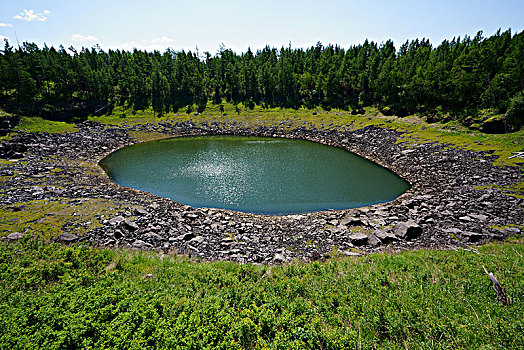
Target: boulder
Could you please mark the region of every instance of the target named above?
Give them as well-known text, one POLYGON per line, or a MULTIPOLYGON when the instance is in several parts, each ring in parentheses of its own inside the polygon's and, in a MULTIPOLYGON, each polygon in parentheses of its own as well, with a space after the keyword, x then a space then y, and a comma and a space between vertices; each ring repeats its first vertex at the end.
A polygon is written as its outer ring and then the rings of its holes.
POLYGON ((149 213, 144 209, 140 208, 136 208, 134 212, 135 212, 136 215, 146 215, 149 213))
POLYGON ((109 224, 116 226, 120 224, 125 221, 125 218, 122 216, 117 216, 109 220, 109 224))
POLYGON ((1 238, 4 240, 13 241, 15 240, 18 240, 22 238, 23 238, 24 234, 19 232, 15 232, 1 238))
POLYGON ((373 231, 372 235, 378 238, 382 243, 387 244, 388 244, 399 239, 392 233, 382 229, 378 229, 378 230, 373 231))
POLYGON ((406 222, 402 222, 395 225, 392 229, 393 233, 398 237, 409 240, 414 239, 418 237, 422 234, 422 228, 416 223, 412 221, 408 221, 406 222))
POLYGON ((75 235, 70 233, 64 233, 56 237, 57 240, 63 243, 68 243, 76 241, 78 238, 79 237, 75 235))
POLYGON ((505 230, 507 233, 516 234, 520 233, 521 231, 519 228, 515 227, 508 227, 506 228, 505 229, 505 230))
POLYGON ((462 237, 466 240, 470 242, 477 242, 482 239, 483 235, 481 233, 468 231, 463 231, 461 234, 462 237))
POLYGON ((476 220, 481 221, 485 221, 489 218, 485 215, 481 214, 469 214, 469 217, 476 220))
POLYGON ((346 256, 361 256, 362 254, 357 252, 349 251, 345 251, 342 253, 346 256))
POLYGON ((197 236, 193 238, 189 241, 191 242, 200 244, 205 241, 205 238, 202 236, 197 236))
POLYGON ((125 220, 124 222, 124 226, 127 230, 131 231, 135 231, 139 229, 139 227, 134 221, 130 220, 125 220))
POLYGON ((444 232, 448 233, 454 236, 462 234, 462 230, 459 229, 455 227, 450 228, 444 229, 444 232))
POLYGON ((178 240, 189 241, 195 237, 195 235, 193 233, 190 232, 182 234, 175 238, 178 240))
POLYGON ((281 263, 285 262, 285 258, 283 254, 279 253, 278 253, 274 255, 273 260, 274 263, 281 263))
POLYGON ((480 126, 480 130, 485 133, 490 134, 498 134, 505 133, 506 131, 506 121, 502 118, 490 118, 482 123, 480 126))
POLYGON ((141 240, 135 240, 132 245, 135 248, 141 248, 145 246, 146 244, 147 243, 141 240))
POLYGON ((364 245, 368 243, 368 236, 362 233, 358 232, 350 235, 349 238, 352 244, 356 245, 354 246, 359 246, 364 245))
POLYGON ((347 217, 342 220, 341 225, 348 226, 363 226, 363 223, 361 219, 354 217, 350 217, 347 217))
POLYGON ((376 247, 382 243, 380 239, 374 234, 373 233, 368 236, 368 244, 372 246, 372 247, 376 247))
POLYGON ((458 218, 460 219, 459 220, 463 222, 469 222, 473 220, 468 216, 462 216, 458 218))

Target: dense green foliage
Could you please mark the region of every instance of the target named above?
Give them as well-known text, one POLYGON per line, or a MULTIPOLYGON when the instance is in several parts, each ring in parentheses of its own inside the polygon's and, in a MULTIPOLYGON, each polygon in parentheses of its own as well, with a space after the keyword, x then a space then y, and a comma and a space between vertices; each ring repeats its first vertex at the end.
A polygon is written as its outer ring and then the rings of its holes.
POLYGON ((389 349, 397 348, 454 349, 515 349, 524 347, 524 307, 524 270, 522 262, 523 247, 521 243, 492 244, 479 248, 480 254, 470 251, 428 251, 408 252, 396 255, 379 254, 356 258, 335 258, 323 263, 295 264, 279 267, 244 265, 223 262, 195 263, 185 258, 140 252, 114 251, 73 246, 67 247, 26 238, 21 241, 0 244, 0 348, 116 348, 227 349, 231 348, 320 349, 362 348, 389 349), (505 307, 499 303, 482 266, 496 274, 513 303, 505 307))
POLYGON ((125 106, 140 110, 151 106, 159 114, 182 109, 191 112, 194 105, 200 111, 204 110, 207 100, 219 104, 225 101, 236 104, 288 107, 315 107, 351 109, 372 105, 385 108, 383 112, 401 115, 418 112, 439 117, 446 115, 464 117, 477 115, 479 111, 488 109, 493 113, 504 113, 510 108, 512 121, 518 124, 523 122, 522 99, 524 83, 524 32, 513 34, 508 30, 486 38, 480 32, 473 38, 468 36, 446 40, 434 48, 427 39, 408 41, 397 50, 391 40, 381 44, 367 41, 346 50, 332 45, 324 47, 320 43, 307 49, 275 48, 266 47, 254 53, 250 50, 239 55, 223 46, 216 55, 168 50, 164 53, 156 52, 110 50, 106 52, 98 48, 80 50, 48 47, 39 48, 36 44, 26 43, 15 49, 6 42, 4 50, 0 54, 0 106, 7 110, 58 118, 61 112, 91 113, 108 104, 125 106))

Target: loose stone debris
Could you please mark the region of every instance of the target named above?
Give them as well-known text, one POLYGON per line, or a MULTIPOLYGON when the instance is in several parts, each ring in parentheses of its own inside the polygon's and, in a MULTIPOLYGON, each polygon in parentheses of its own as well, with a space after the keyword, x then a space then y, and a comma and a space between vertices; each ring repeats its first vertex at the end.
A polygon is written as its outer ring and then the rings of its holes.
MULTIPOLYGON (((524 223, 523 199, 518 196, 509 196, 497 187, 523 181, 522 174, 517 167, 497 167, 491 164, 496 157, 487 152, 454 149, 438 142, 413 145, 397 143, 401 132, 374 126, 353 130, 349 127, 320 129, 306 123, 284 129, 283 125, 251 128, 236 122, 219 123, 169 122, 116 126, 105 126, 96 122, 87 121, 77 125, 79 132, 64 134, 42 134, 20 133, 0 145, 0 158, 19 160, 0 168, 0 207, 23 210, 14 204, 37 200, 72 200, 109 199, 120 202, 124 209, 96 218, 101 226, 90 230, 74 225, 65 225, 56 240, 65 243, 81 242, 93 246, 155 250, 166 253, 185 254, 205 260, 227 260, 246 263, 281 264, 294 260, 309 261, 340 254, 350 256, 373 252, 428 248, 446 249, 475 243, 501 239, 521 231, 516 227, 524 223), (397 173, 413 187, 394 201, 363 208, 281 216, 263 216, 210 208, 192 208, 158 196, 114 184, 98 165, 99 161, 115 150, 137 142, 131 136, 134 132, 153 133, 167 137, 220 134, 280 137, 305 139, 345 149, 367 158, 397 173)), ((4 240, 20 239, 25 232, 7 234, 4 240)))

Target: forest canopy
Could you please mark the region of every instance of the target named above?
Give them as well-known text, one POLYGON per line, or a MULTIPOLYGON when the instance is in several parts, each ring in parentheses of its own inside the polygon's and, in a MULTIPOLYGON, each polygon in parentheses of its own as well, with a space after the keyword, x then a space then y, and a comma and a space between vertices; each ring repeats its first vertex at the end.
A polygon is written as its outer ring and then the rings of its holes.
POLYGON ((419 113, 437 118, 452 117, 463 121, 482 113, 505 114, 508 120, 515 125, 524 124, 524 31, 513 35, 510 30, 500 31, 486 39, 481 31, 474 37, 454 38, 434 47, 427 39, 407 41, 397 49, 391 39, 380 44, 370 41, 344 49, 336 45, 324 46, 320 43, 307 49, 287 47, 278 49, 267 46, 260 50, 238 54, 222 46, 216 54, 167 50, 162 52, 103 50, 99 47, 76 49, 55 48, 27 42, 14 48, 6 39, 4 49, 0 51, 0 107, 12 112, 55 119, 69 119, 90 114, 105 106, 121 105, 137 110, 152 108, 159 115, 170 111, 204 109, 208 101, 218 104, 225 102, 253 107, 256 103, 265 107, 354 109, 370 106, 380 107, 384 112, 401 116, 413 113, 419 113))

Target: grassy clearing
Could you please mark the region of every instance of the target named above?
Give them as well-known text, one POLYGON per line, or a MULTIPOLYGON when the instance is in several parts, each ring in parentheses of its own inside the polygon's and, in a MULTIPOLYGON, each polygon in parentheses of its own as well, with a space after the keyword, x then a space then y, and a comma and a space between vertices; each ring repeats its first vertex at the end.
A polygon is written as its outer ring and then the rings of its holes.
POLYGON ((49 133, 66 133, 78 131, 75 124, 71 123, 52 121, 43 119, 40 117, 33 116, 31 117, 25 116, 20 118, 20 123, 15 127, 15 131, 31 132, 36 133, 48 132, 49 133))
POLYGON ((323 263, 295 264, 280 267, 248 266, 222 262, 194 263, 183 257, 157 255, 152 253, 67 247, 31 239, 0 245, 0 348, 30 348, 36 346, 48 349, 61 348, 133 348, 238 349, 242 348, 333 349, 353 348, 398 349, 402 348, 455 349, 516 349, 524 347, 524 305, 524 249, 521 236, 515 243, 491 244, 479 248, 479 254, 471 251, 422 251, 337 259, 323 263), (495 274, 512 300, 512 305, 504 306, 499 303, 482 266, 495 274))
POLYGON ((74 233, 79 235, 97 227, 101 226, 98 219, 102 215, 107 215, 112 211, 120 209, 121 204, 109 200, 84 198, 86 199, 68 199, 38 200, 20 203, 16 203, 6 206, 0 207, 0 236, 5 236, 11 233, 16 232, 26 233, 34 236, 46 238, 55 237, 63 233, 65 227, 75 228, 74 233), (77 228, 81 228, 81 233, 78 232, 77 228))
POLYGON ((422 124, 400 125, 398 122, 393 124, 398 130, 406 132, 399 141, 409 144, 436 142, 447 144, 455 148, 472 150, 477 151, 493 151, 492 154, 499 157, 494 163, 495 165, 506 166, 512 166, 524 164, 523 158, 515 158, 509 159, 514 153, 524 150, 524 130, 508 134, 486 134, 476 131, 469 130, 456 124, 439 124, 435 125, 429 124, 422 124), (447 126, 450 129, 443 129, 447 126))

